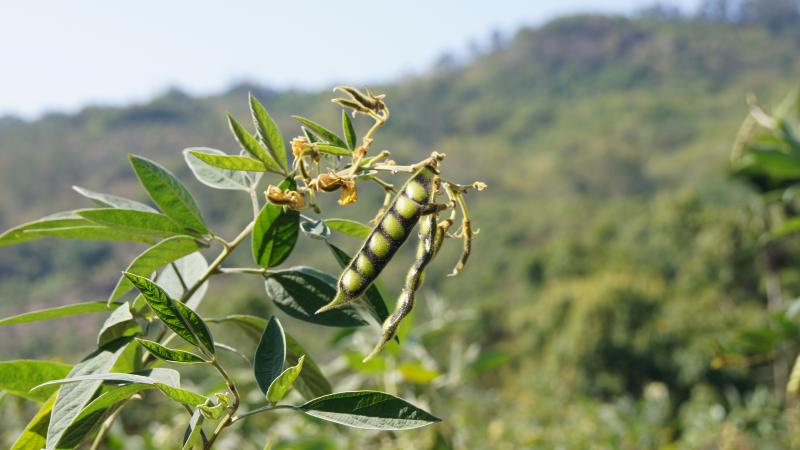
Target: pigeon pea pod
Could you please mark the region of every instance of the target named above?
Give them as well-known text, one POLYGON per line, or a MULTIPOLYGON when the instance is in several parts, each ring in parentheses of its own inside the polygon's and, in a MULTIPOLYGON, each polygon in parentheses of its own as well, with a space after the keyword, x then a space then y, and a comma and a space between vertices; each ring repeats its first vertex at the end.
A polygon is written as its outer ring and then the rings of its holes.
POLYGON ((392 315, 387 318, 382 327, 382 334, 379 341, 370 353, 364 358, 365 362, 374 356, 394 337, 401 322, 411 311, 414 305, 416 294, 422 282, 424 271, 438 250, 436 242, 437 230, 441 230, 436 223, 436 214, 430 214, 421 219, 420 223, 419 240, 415 262, 410 268, 407 274, 404 287, 398 300, 396 308, 392 315))
POLYGON ((422 215, 427 212, 431 205, 438 178, 435 167, 425 166, 415 172, 400 189, 391 203, 350 263, 343 271, 337 283, 337 293, 331 302, 319 309, 317 314, 349 303, 361 296, 374 282, 397 251, 405 242, 422 215))

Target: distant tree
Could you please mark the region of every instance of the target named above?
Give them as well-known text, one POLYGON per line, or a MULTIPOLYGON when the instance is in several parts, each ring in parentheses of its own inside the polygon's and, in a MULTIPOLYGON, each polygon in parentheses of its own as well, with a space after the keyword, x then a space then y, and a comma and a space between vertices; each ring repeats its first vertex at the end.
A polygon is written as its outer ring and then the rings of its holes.
POLYGON ((679 7, 661 3, 657 3, 642 9, 636 14, 637 16, 645 19, 667 21, 674 21, 681 20, 686 17, 679 7))
POLYGON ((741 7, 739 13, 739 21, 743 23, 759 23, 765 25, 772 30, 780 30, 785 29, 791 26, 796 26, 800 25, 800 1, 796 0, 746 0, 741 3, 741 7))

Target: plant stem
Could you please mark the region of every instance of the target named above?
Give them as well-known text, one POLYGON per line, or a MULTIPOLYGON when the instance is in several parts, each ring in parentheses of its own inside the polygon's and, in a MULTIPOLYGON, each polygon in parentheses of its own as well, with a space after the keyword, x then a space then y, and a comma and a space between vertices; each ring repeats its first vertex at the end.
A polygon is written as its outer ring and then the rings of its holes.
POLYGON ((99 449, 101 444, 112 425, 119 413, 123 408, 130 400, 129 398, 121 403, 114 411, 103 423, 98 433, 93 441, 91 446, 88 450, 95 450, 99 449))
POLYGON ((297 407, 290 405, 269 405, 246 412, 239 415, 231 417, 231 423, 234 423, 240 420, 250 416, 264 412, 281 409, 297 409, 297 407))
POLYGON ((233 418, 240 404, 240 397, 235 384, 228 374, 215 358, 213 358, 210 363, 218 371, 225 381, 226 385, 228 389, 234 397, 233 402, 229 408, 226 416, 222 419, 205 445, 205 449, 210 449, 223 429, 233 423, 233 418))
POLYGON ((264 268, 247 267, 237 268, 223 268, 221 267, 217 269, 217 273, 224 274, 234 274, 238 273, 245 274, 250 274, 263 275, 269 272, 264 268))

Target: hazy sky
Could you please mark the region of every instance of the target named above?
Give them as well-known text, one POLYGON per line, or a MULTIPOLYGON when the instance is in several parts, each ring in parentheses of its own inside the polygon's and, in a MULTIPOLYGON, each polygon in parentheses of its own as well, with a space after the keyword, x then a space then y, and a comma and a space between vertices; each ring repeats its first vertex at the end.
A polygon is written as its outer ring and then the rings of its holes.
MULTIPOLYGON (((630 12, 654 2, 645 0, 410 0, 398 1, 376 0, 234 1, 144 0, 121 2, 103 0, 43 1, 0 1, 0 113, 33 117, 45 111, 71 111, 87 104, 119 104, 143 100, 175 85, 194 94, 217 93, 237 81, 247 80, 275 87, 321 87, 340 80, 350 83, 390 79, 404 74, 421 72, 446 51, 464 52, 471 40, 485 45, 492 29, 509 34, 522 25, 536 24, 560 14, 583 11, 630 12)), ((689 9, 698 2, 694 0, 676 0, 668 2, 689 9)))

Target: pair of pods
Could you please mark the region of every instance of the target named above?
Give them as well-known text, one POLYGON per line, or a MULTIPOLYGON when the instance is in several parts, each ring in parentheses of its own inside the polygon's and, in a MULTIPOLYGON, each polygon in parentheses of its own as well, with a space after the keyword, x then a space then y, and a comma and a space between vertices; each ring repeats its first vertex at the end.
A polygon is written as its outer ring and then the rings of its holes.
POLYGON ((361 296, 373 283, 397 251, 410 236, 415 225, 423 218, 420 233, 420 243, 417 253, 417 257, 407 276, 406 284, 396 310, 386 321, 383 326, 383 338, 367 359, 374 354, 393 337, 400 320, 407 315, 413 304, 415 293, 420 284, 423 270, 433 256, 435 244, 434 239, 436 229, 435 214, 430 214, 437 210, 439 205, 434 204, 435 195, 438 188, 438 173, 433 166, 424 166, 412 175, 401 188, 393 201, 371 232, 360 249, 342 273, 337 284, 337 294, 331 302, 321 308, 317 312, 323 312, 346 304, 361 296))

